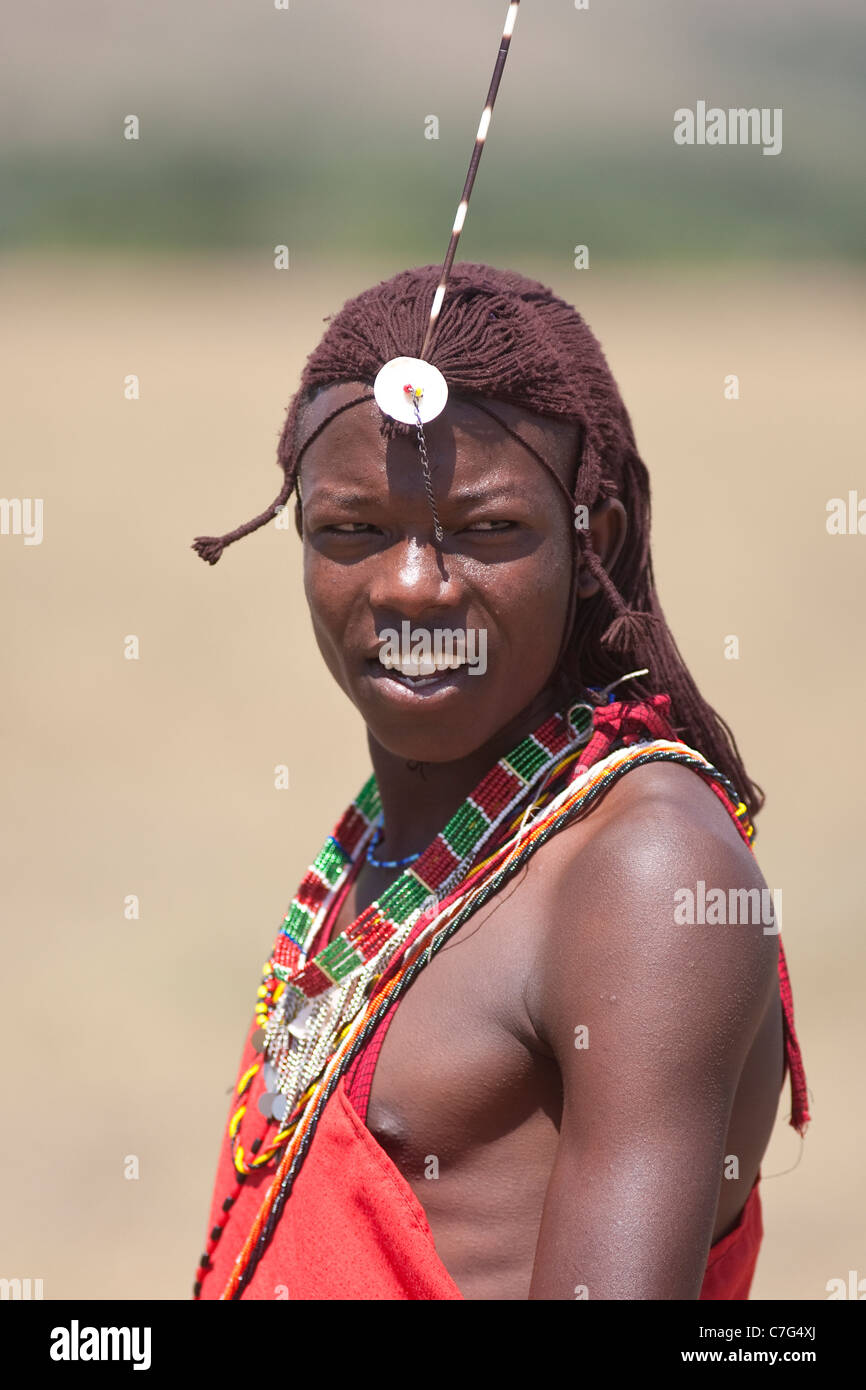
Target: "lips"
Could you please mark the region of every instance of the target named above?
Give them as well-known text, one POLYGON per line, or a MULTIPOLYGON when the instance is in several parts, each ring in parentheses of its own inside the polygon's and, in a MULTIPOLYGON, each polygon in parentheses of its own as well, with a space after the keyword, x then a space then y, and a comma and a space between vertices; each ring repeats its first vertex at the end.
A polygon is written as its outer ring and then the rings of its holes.
POLYGON ((411 675, 403 671, 392 670, 389 674, 391 678, 412 689, 420 689, 442 684, 445 677, 450 674, 449 670, 438 671, 428 674, 421 674, 411 675))
POLYGON ((379 695, 398 703, 410 703, 440 695, 446 696, 465 686, 469 670, 463 661, 447 667, 439 664, 430 671, 431 663, 403 663, 389 667, 375 658, 366 660, 366 668, 379 695), (409 674, 416 670, 418 674, 409 674))

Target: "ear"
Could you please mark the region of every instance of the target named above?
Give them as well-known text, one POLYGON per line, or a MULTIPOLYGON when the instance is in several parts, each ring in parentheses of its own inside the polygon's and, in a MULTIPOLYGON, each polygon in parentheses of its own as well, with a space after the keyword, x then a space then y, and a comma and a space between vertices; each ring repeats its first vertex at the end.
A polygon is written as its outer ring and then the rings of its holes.
MULTIPOLYGON (((627 529, 627 514, 621 501, 617 498, 607 498, 592 510, 589 521, 589 535, 594 550, 607 571, 611 570, 623 547, 627 529)), ((580 599, 589 598, 599 591, 599 582, 584 565, 578 570, 577 594, 580 599)))

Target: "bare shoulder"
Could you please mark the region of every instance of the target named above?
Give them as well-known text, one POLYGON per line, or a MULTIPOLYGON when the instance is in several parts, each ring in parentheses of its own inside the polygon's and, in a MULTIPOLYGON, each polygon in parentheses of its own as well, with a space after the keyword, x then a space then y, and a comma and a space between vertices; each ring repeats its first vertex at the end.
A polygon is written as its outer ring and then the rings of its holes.
POLYGON ((611 998, 627 1006, 630 1023, 619 1031, 635 1045, 642 1029, 661 1034, 674 1020, 684 1041, 691 1032, 698 1053, 715 1044, 737 1071, 763 1017, 777 979, 778 937, 761 919, 734 925, 712 913, 690 918, 682 904, 705 904, 711 891, 738 902, 749 893, 763 905, 766 886, 758 864, 717 795, 693 769, 663 761, 629 770, 586 817, 553 837, 548 846, 543 915, 536 938, 537 956, 525 1002, 539 1037, 556 1052, 573 1043, 575 1011, 598 1022, 609 1016, 611 998))
MULTIPOLYGON (((652 822, 663 816, 666 823, 681 829, 685 824, 702 827, 709 834, 715 834, 741 850, 746 859, 753 860, 751 852, 745 844, 730 815, 705 779, 692 767, 671 761, 659 761, 632 768, 620 777, 584 821, 588 834, 580 839, 587 844, 604 830, 605 838, 613 831, 631 835, 642 821, 652 822)), ((560 840, 560 847, 568 858, 565 841, 560 840)))
POLYGON ((603 879, 608 888, 611 874, 616 872, 625 890, 637 883, 642 892, 655 876, 665 877, 673 870, 690 865, 722 868, 751 883, 764 883, 756 860, 717 794, 694 769, 674 762, 658 762, 637 767, 624 774, 590 812, 576 823, 577 834, 567 830, 551 839, 547 870, 562 879, 562 887, 567 890, 576 874, 584 878, 584 890, 591 892, 603 879))

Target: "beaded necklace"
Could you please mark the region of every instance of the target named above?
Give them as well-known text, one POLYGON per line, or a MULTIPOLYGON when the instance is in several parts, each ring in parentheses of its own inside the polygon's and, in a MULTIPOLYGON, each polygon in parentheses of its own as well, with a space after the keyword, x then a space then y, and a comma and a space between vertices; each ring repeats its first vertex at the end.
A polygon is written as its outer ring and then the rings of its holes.
POLYGON ((418 851, 396 860, 380 860, 375 858, 373 852, 382 840, 383 826, 381 816, 376 831, 366 850, 366 862, 375 868, 384 869, 403 868, 419 859, 423 851, 418 851))
MULTIPOLYGON (((289 1124, 332 1053, 340 1033, 360 1009, 370 990, 424 911, 452 893, 527 793, 544 781, 556 763, 588 740, 592 721, 592 705, 577 702, 565 716, 558 711, 496 763, 428 847, 353 923, 310 958, 310 948, 327 922, 350 873, 381 832, 381 803, 375 777, 371 776, 335 828, 305 876, 280 927, 273 953, 265 966, 255 1009, 259 1028, 253 1043, 268 1059, 264 1062, 266 1089, 259 1101, 260 1113, 282 1125, 289 1124)), ((246 1161, 236 1131, 232 1134, 235 1168, 242 1173, 266 1163, 288 1135, 279 1132, 265 1151, 246 1161)))

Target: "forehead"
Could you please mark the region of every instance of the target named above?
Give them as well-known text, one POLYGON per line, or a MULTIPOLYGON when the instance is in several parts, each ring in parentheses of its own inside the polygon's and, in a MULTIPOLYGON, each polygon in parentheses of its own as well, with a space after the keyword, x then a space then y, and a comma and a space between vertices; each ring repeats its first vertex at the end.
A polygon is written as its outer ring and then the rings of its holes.
MULTIPOLYGON (((529 452, 534 449, 570 490, 576 470, 579 426, 539 415, 495 398, 481 403, 500 419, 494 420, 470 399, 451 395, 443 413, 423 427, 431 462, 435 462, 443 482, 459 475, 465 481, 483 478, 523 490, 528 480, 555 487, 542 464, 529 452)), ((402 477, 420 477, 420 469, 403 467, 412 460, 417 464, 419 447, 415 429, 387 440, 380 432, 382 415, 367 386, 342 383, 323 390, 301 411, 297 435, 299 448, 334 410, 369 392, 371 399, 350 406, 328 422, 302 454, 300 465, 304 497, 308 497, 318 483, 382 476, 383 466, 390 482, 402 477)))

